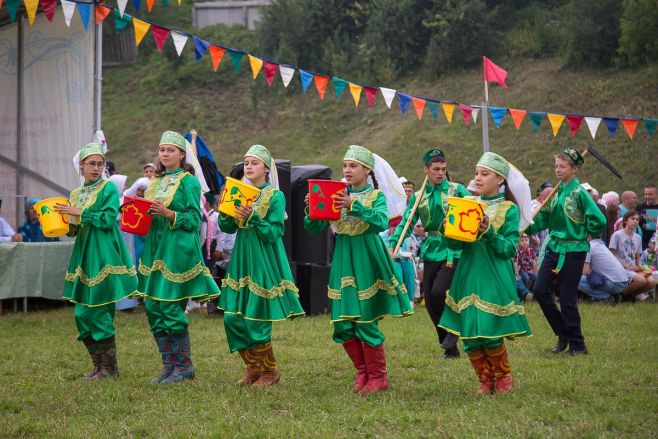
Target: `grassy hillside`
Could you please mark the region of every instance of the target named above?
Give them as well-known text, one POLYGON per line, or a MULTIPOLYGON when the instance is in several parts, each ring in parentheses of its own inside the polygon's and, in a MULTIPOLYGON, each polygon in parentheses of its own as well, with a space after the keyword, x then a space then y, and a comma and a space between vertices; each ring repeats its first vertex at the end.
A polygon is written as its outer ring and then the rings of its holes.
MULTIPOLYGON (((468 182, 474 165, 482 151, 481 122, 465 127, 458 109, 449 125, 441 110, 437 121, 433 120, 427 108, 421 121, 417 119, 413 105, 401 116, 396 98, 392 110, 387 110, 382 97, 378 95, 373 109, 368 108, 365 95, 356 109, 348 89, 338 101, 330 84, 322 102, 312 84, 303 95, 297 73, 288 89, 284 88, 278 73, 271 88, 267 85, 263 71, 254 82, 246 56, 239 74, 234 73, 228 55, 223 59, 218 72, 214 73, 208 55, 196 64, 193 59, 192 41, 188 41, 184 54, 178 59, 172 47, 167 47, 164 55, 144 49, 138 64, 105 70, 103 89, 103 125, 111 150, 111 159, 116 161, 121 171, 135 177, 139 175, 142 163, 154 160, 160 132, 170 129, 183 132, 194 128, 206 139, 224 172, 254 143, 266 144, 276 157, 291 159, 294 165, 317 163, 327 164, 337 172, 346 146, 353 143, 364 145, 386 158, 401 174, 417 181, 421 179, 420 157, 427 148, 438 146, 447 153, 453 179, 468 182)), ((490 105, 540 111, 619 116, 658 117, 658 64, 639 70, 568 71, 557 60, 523 61, 495 60, 508 69, 508 89, 490 86, 490 105)), ((570 135, 566 120, 555 139, 546 119, 537 134, 533 132, 528 118, 518 131, 507 114, 501 130, 489 123, 491 149, 503 155, 524 171, 535 189, 542 181, 553 180, 552 155, 568 144, 581 149, 593 143, 584 122, 575 140, 570 135)), ((644 182, 658 180, 658 134, 649 139, 643 124, 638 125, 634 141, 630 141, 620 123, 615 139, 610 139, 602 123, 594 146, 624 174, 625 181, 619 181, 593 159, 587 160, 580 180, 588 181, 600 191, 632 189, 640 191, 644 182)), ((479 69, 451 72, 435 81, 411 77, 393 84, 377 84, 399 89, 409 94, 477 103, 482 99, 482 75, 479 69)), ((205 38, 231 46, 251 50, 253 39, 248 31, 234 28, 215 27, 196 32, 205 38)), ((367 82, 360 78, 348 78, 357 82, 367 82)), ((166 18, 153 20, 166 24, 166 18)))

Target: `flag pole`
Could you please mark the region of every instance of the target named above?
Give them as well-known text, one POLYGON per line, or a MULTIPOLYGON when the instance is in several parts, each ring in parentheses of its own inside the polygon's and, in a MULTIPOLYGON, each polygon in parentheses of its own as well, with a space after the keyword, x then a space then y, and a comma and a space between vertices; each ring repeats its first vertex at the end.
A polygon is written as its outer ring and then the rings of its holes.
POLYGON ((488 84, 485 78, 484 82, 485 96, 485 102, 482 107, 482 126, 483 144, 483 148, 484 152, 489 152, 489 141, 488 118, 488 107, 489 103, 488 84))

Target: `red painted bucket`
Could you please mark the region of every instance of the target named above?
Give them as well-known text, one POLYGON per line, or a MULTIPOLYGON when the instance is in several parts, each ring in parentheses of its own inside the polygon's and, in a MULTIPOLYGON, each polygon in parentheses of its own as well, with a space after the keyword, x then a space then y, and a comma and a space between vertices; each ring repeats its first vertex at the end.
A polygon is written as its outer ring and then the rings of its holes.
POLYGON ((309 215, 312 219, 317 220, 338 221, 341 215, 341 210, 334 205, 334 198, 338 192, 345 190, 347 184, 340 181, 326 180, 308 179, 309 195, 309 215))
POLYGON ((153 217, 153 215, 148 213, 153 201, 148 200, 138 197, 124 196, 124 203, 121 207, 121 215, 122 213, 120 228, 122 231, 133 234, 144 236, 148 234, 153 217))

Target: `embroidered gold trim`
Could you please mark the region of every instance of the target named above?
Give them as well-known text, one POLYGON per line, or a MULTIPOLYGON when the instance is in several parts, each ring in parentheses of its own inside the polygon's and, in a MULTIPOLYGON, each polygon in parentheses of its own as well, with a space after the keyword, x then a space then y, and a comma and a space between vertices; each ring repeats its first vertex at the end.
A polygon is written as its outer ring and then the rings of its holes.
POLYGON ((200 262, 190 269, 182 273, 175 273, 171 271, 163 260, 155 260, 150 268, 143 264, 142 264, 140 259, 139 272, 145 276, 149 276, 152 271, 160 271, 167 280, 178 283, 183 283, 191 280, 195 278, 200 274, 211 277, 209 270, 205 265, 200 262))
POLYGON ((349 286, 356 288, 355 278, 352 276, 345 276, 341 280, 340 290, 333 289, 328 287, 328 298, 338 300, 341 298, 341 290, 349 286))
POLYGON ((191 174, 187 172, 179 172, 181 173, 166 175, 159 178, 152 177, 149 184, 148 188, 146 189, 144 197, 149 200, 154 200, 161 201, 165 207, 168 207, 176 193, 179 186, 184 177, 191 174), (166 178, 170 181, 174 177, 178 177, 170 187, 167 181, 167 185, 162 194, 158 194, 162 181, 166 178))
POLYGON ((136 275, 136 271, 134 267, 129 268, 125 265, 121 266, 105 265, 95 277, 89 278, 84 272, 81 267, 77 267, 74 273, 66 273, 65 277, 65 281, 74 282, 78 277, 81 282, 89 287, 93 287, 103 282, 109 275, 129 275, 134 276, 136 275))
POLYGON ((222 280, 222 288, 227 287, 238 292, 241 288, 248 287, 249 291, 258 296, 268 299, 272 299, 276 297, 283 297, 284 290, 292 290, 297 296, 299 290, 293 282, 285 279, 280 282, 279 285, 268 289, 262 287, 252 280, 249 275, 238 280, 236 280, 228 276, 222 280))
POLYGON ((490 227, 493 227, 495 232, 504 224, 506 215, 508 211, 513 204, 515 204, 510 201, 506 200, 501 202, 493 204, 487 206, 485 212, 489 218, 490 227))
POLYGON ((459 313, 471 306, 474 306, 482 311, 499 316, 504 317, 515 314, 524 315, 525 311, 524 307, 520 305, 516 305, 513 301, 507 305, 503 306, 482 300, 475 294, 470 295, 463 298, 458 302, 455 302, 451 295, 447 294, 445 302, 454 312, 459 313))
MULTIPOLYGON (((356 217, 350 216, 343 211, 341 215, 341 219, 335 223, 335 232, 338 234, 345 234, 351 236, 356 236, 362 234, 369 229, 370 224, 356 217)), ((365 208, 371 208, 380 191, 374 188, 363 197, 357 197, 354 201, 358 200, 365 208)))
POLYGON ((581 210, 578 205, 578 195, 580 188, 580 186, 574 190, 566 197, 564 201, 563 210, 566 216, 573 222, 579 224, 584 224, 585 222, 584 216, 581 210))
MULTIPOLYGON (((393 296, 400 294, 406 295, 407 291, 404 285, 399 283, 396 277, 392 277, 390 282, 380 279, 376 281, 369 287, 363 290, 358 290, 357 295, 359 300, 366 300, 372 297, 381 290, 385 291, 389 294, 393 296)), ((341 278, 341 283, 340 290, 328 288, 328 298, 336 300, 340 300, 342 296, 342 289, 350 286, 356 288, 355 278, 350 276, 341 278)))
MULTIPOLYGON (((258 196, 254 202, 252 206, 255 213, 262 219, 266 216, 268 211, 269 211, 271 199, 274 194, 274 189, 271 185, 261 190, 258 196)), ((248 227, 246 225, 251 217, 246 221, 240 219, 236 219, 236 223, 238 227, 243 229, 248 227)))
POLYGON ((79 209, 85 209, 90 207, 95 204, 97 199, 98 195, 105 186, 110 180, 101 180, 99 186, 90 186, 89 194, 83 194, 83 198, 79 200, 80 193, 84 191, 85 186, 84 185, 77 188, 72 191, 69 198, 69 201, 71 205, 79 209))

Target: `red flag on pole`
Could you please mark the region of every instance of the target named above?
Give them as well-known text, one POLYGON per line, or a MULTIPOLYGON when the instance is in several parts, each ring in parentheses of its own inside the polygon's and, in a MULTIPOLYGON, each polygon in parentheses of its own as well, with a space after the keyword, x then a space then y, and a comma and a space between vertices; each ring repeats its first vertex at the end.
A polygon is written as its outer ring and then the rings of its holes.
POLYGON ((507 74, 505 70, 498 66, 489 59, 483 56, 484 77, 485 81, 496 82, 503 87, 507 88, 505 81, 507 74))

